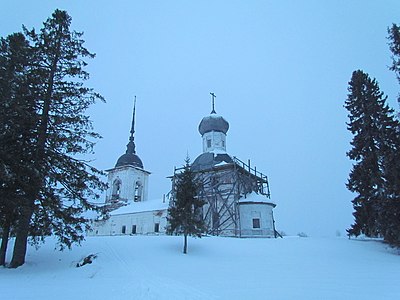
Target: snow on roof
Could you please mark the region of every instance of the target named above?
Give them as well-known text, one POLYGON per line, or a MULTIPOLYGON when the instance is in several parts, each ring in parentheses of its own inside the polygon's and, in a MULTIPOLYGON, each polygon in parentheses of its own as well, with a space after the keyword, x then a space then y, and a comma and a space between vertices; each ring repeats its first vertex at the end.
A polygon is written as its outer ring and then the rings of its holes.
POLYGON ((130 202, 125 206, 123 206, 111 212, 110 211, 110 215, 119 215, 133 213, 142 212, 153 211, 164 210, 168 209, 168 203, 167 201, 163 202, 162 200, 158 199, 156 200, 151 200, 140 202, 130 202))
POLYGON ((220 149, 215 148, 216 149, 214 149, 211 151, 208 152, 215 154, 213 155, 223 154, 227 154, 226 150, 220 149))
POLYGON ((246 197, 242 196, 239 200, 239 203, 245 203, 249 202, 254 203, 264 203, 271 204, 272 202, 271 200, 264 195, 260 194, 255 193, 257 192, 253 192, 251 193, 246 195, 246 197))
POLYGON ((223 161, 219 163, 214 166, 220 166, 228 164, 229 163, 227 163, 224 161, 223 161))

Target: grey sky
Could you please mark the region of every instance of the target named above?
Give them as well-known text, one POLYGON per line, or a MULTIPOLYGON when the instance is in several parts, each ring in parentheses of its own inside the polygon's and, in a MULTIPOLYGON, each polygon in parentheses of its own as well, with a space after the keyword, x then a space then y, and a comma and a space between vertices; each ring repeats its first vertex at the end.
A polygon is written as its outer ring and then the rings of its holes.
POLYGON ((345 154, 349 147, 351 136, 346 129, 347 113, 343 107, 347 92, 347 84, 354 69, 362 69, 378 80, 392 107, 398 108, 395 99, 400 87, 387 67, 390 63, 390 54, 387 44, 387 27, 393 23, 400 23, 400 4, 399 0, 371 1, 365 0, 311 1, 58 1, 15 1, 3 2, 0 14, 0 36, 21 30, 21 24, 38 29, 55 8, 64 9, 73 17, 72 28, 85 33, 86 47, 98 56, 88 64, 91 80, 87 83, 106 97, 107 104, 98 104, 90 110, 96 129, 104 137, 96 146, 95 165, 103 170, 113 167, 120 155, 124 153, 128 141, 134 95, 137 95, 136 149, 146 169, 153 173, 150 177, 150 198, 160 198, 169 191, 170 184, 166 177, 172 174, 174 166, 181 166, 188 152, 193 161, 202 151, 201 138, 197 130, 200 119, 211 112, 210 91, 216 94, 216 111, 230 123, 227 139, 227 152, 245 161, 250 158, 253 165, 269 176, 273 202, 277 203, 275 214, 277 228, 291 234, 303 231, 311 235, 334 235, 336 230, 343 232, 352 222, 351 194, 346 190, 345 185, 351 164, 345 154))

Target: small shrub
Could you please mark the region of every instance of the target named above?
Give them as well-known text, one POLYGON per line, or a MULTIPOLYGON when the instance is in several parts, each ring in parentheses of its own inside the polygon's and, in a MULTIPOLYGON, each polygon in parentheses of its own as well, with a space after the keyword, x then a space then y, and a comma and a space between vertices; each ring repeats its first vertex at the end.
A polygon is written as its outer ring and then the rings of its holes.
POLYGON ((81 261, 76 264, 76 267, 81 267, 87 264, 91 264, 94 260, 95 259, 97 258, 97 254, 91 254, 87 256, 82 259, 81 260, 81 261))
POLYGON ((308 237, 308 235, 306 233, 302 232, 301 232, 297 234, 298 236, 304 238, 308 237))

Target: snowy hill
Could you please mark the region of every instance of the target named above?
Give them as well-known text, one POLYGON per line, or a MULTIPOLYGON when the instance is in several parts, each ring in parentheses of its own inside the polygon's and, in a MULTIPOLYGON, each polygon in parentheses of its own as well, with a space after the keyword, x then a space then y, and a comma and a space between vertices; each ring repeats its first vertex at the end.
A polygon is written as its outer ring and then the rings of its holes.
POLYGON ((244 239, 213 237, 198 239, 189 239, 188 255, 182 255, 182 238, 165 236, 118 236, 114 237, 91 237, 80 247, 76 247, 71 251, 59 252, 54 250, 55 243, 50 239, 37 251, 29 247, 26 265, 15 270, 0 268, 0 281, 1 299, 171 299, 175 300, 186 299, 400 299, 400 256, 382 243, 375 241, 350 240, 343 238, 309 238, 287 237, 283 239, 244 239), (97 259, 91 264, 76 269, 76 263, 89 254, 97 254, 97 259))

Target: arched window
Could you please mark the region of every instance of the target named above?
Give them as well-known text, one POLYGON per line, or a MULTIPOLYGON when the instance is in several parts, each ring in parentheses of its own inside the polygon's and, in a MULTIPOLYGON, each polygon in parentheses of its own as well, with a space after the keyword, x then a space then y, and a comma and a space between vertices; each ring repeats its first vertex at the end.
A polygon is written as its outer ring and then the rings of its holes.
POLYGON ((142 185, 140 181, 137 181, 135 185, 134 201, 137 202, 138 202, 142 201, 142 185))
POLYGON ((112 200, 116 200, 120 198, 121 187, 122 183, 120 179, 118 178, 114 180, 112 187, 112 200))

